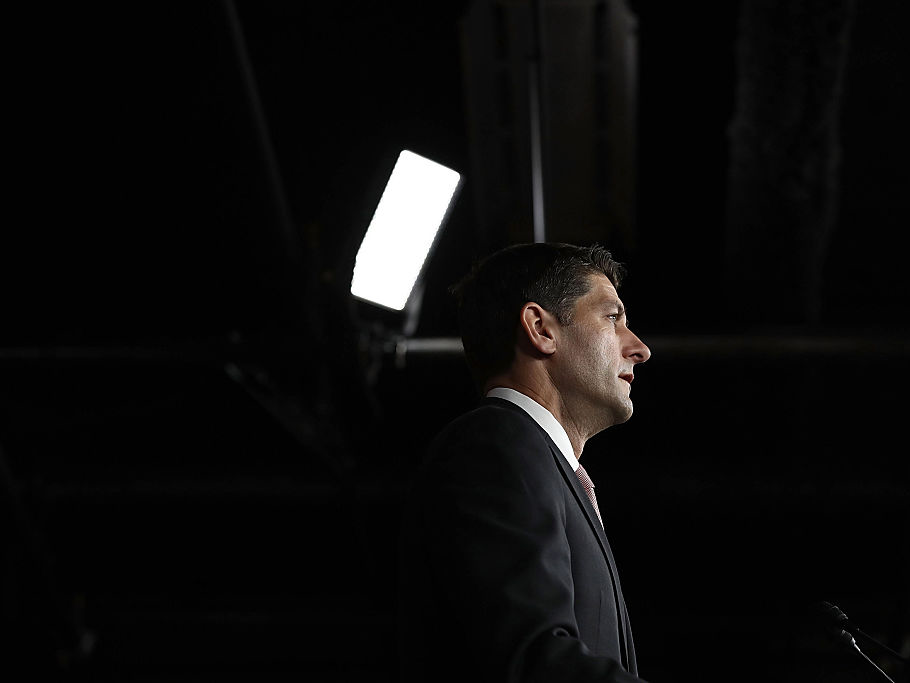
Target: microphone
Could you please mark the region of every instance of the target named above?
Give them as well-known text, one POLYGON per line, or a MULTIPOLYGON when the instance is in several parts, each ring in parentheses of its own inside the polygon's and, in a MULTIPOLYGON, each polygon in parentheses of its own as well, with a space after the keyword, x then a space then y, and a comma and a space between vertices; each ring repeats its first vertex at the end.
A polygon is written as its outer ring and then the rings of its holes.
POLYGON ((854 635, 874 644, 882 650, 907 665, 908 660, 890 648, 874 639, 860 629, 834 604, 824 601, 818 604, 818 612, 835 638, 844 645, 853 649, 858 653, 886 679, 894 683, 892 679, 873 662, 859 647, 854 639, 854 635))
POLYGON ((850 638, 844 637, 850 634, 857 636, 875 645, 894 658, 906 664, 909 660, 887 646, 879 642, 864 632, 855 624, 848 619, 844 612, 830 602, 822 601, 819 605, 819 612, 828 623, 829 627, 832 631, 836 630, 835 637, 849 645, 850 638))

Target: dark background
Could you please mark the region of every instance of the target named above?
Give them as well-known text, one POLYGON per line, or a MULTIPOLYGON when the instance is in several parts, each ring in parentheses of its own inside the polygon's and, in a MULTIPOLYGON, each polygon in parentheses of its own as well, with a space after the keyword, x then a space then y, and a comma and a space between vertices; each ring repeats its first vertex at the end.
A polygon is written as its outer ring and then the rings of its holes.
MULTIPOLYGON (((0 348, 0 447, 3 493, 2 600, 4 664, 27 663, 31 680, 395 680, 395 546, 400 492, 428 437, 476 400, 462 360, 453 353, 411 353, 397 364, 346 294, 354 256, 390 159, 406 146, 465 173, 465 184, 428 266, 418 338, 458 335, 446 288, 488 249, 509 241, 505 228, 481 233, 476 220, 459 26, 469 2, 412 3, 200 3, 160 6, 45 7, 7 14, 5 167, 0 348)), ((622 294, 653 357, 637 374, 635 418, 592 441, 584 451, 622 573, 643 676, 650 681, 865 680, 864 664, 836 650, 809 615, 813 602, 830 599, 872 635, 896 649, 910 650, 910 474, 903 430, 910 368, 907 285, 907 45, 902 2, 857 3, 850 24, 843 93, 835 111, 839 154, 832 231, 823 245, 821 286, 813 316, 793 311, 800 278, 782 246, 751 252, 747 270, 762 286, 740 289, 729 273, 731 123, 737 110, 737 43, 741 10, 781 3, 634 3, 639 38, 636 239, 615 249, 632 273, 622 294)), ((806 0, 790 18, 797 25, 817 9, 806 0)), ((865 650, 895 677, 901 672, 871 647, 865 650)), ((766 40, 788 32, 766 20, 766 40)), ((785 91, 788 59, 774 66, 785 91)))

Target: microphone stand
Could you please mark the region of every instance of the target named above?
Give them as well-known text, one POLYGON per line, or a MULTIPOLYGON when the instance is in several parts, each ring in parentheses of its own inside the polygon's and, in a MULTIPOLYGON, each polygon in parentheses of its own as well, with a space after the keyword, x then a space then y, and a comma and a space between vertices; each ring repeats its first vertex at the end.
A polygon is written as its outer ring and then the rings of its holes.
POLYGON ((845 626, 845 629, 854 635, 862 638, 865 642, 873 644, 892 657, 903 663, 906 667, 910 661, 884 644, 875 639, 858 628, 854 626, 845 626))
POLYGON ((896 683, 860 649, 853 636, 857 635, 866 641, 874 644, 889 655, 903 663, 907 669, 908 659, 886 646, 862 631, 846 617, 844 613, 836 606, 828 602, 823 602, 818 605, 819 614, 824 617, 828 624, 828 628, 837 640, 856 651, 866 661, 885 679, 891 683, 896 683))
POLYGON ((851 644, 854 650, 861 656, 885 679, 891 683, 895 683, 896 682, 892 679, 867 656, 858 646, 851 635, 850 640, 851 644))

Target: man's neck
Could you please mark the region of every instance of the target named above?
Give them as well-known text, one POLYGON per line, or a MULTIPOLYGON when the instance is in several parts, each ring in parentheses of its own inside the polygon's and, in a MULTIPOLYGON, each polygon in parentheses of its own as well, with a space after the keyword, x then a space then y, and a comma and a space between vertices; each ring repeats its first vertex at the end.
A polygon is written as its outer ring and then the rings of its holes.
POLYGON ((524 394, 548 410, 564 429, 569 439, 576 458, 580 460, 583 448, 588 438, 571 418, 570 412, 556 389, 550 385, 519 381, 514 378, 506 377, 498 377, 490 380, 484 388, 484 393, 495 387, 505 387, 524 394))

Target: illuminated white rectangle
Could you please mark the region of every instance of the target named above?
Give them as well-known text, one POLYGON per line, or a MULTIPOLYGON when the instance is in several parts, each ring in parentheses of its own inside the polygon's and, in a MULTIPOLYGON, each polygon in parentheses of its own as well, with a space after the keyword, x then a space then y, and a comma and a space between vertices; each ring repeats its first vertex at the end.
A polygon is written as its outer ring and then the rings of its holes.
POLYGON ((405 306, 444 218, 461 176, 455 171, 407 150, 403 150, 397 160, 356 257, 351 289, 354 296, 394 310, 402 310, 405 306))

